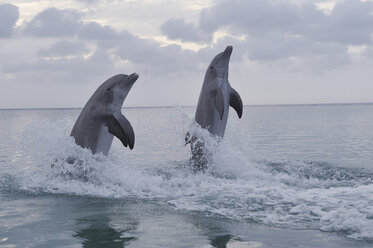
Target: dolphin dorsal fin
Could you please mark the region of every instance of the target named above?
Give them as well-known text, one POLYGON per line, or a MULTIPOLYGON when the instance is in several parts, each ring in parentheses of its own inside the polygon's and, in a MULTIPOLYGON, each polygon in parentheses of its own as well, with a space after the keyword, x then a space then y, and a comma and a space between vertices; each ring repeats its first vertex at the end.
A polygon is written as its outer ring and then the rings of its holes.
POLYGON ((224 113, 224 97, 221 89, 219 88, 217 91, 214 101, 216 107, 218 111, 220 116, 220 120, 222 120, 224 113))
POLYGON ((109 115, 107 117, 107 125, 110 133, 117 137, 117 138, 121 140, 122 144, 126 147, 128 146, 132 150, 134 146, 135 138, 134 132, 132 127, 129 121, 121 114, 119 116, 109 115))
POLYGON ((243 107, 242 101, 240 96, 237 91, 232 88, 230 90, 230 101, 229 103, 232 108, 236 111, 239 118, 241 118, 242 117, 243 107))

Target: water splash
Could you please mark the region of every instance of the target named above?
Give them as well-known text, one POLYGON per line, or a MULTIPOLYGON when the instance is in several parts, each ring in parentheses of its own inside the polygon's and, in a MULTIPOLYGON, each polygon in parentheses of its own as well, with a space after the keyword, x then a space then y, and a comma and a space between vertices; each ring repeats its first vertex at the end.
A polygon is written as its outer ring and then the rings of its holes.
MULTIPOLYGON (((136 157, 117 152, 119 145, 113 144, 114 153, 107 157, 100 154, 93 155, 89 150, 77 146, 68 134, 74 121, 67 119, 54 122, 43 120, 36 121, 26 127, 22 138, 23 146, 22 155, 18 162, 20 168, 17 172, 17 182, 11 182, 22 190, 39 193, 44 192, 116 198, 132 197, 162 201, 174 206, 174 208, 189 211, 200 211, 208 215, 214 215, 237 219, 244 219, 273 226, 292 228, 308 228, 342 232, 355 239, 373 240, 373 176, 363 171, 339 168, 323 162, 285 161, 277 161, 255 160, 248 151, 234 143, 245 143, 241 140, 226 139, 218 143, 207 138, 214 150, 213 162, 206 173, 194 173, 188 165, 189 157, 188 148, 177 146, 168 149, 184 159, 178 161, 162 160, 143 160, 141 156, 147 156, 149 147, 142 152, 141 148, 136 157)), ((186 129, 185 123, 175 123, 185 128, 171 138, 183 140, 186 129)), ((154 145, 155 140, 149 138, 148 143, 154 145)), ((179 121, 185 121, 183 117, 179 121)), ((138 135, 142 134, 140 129, 138 135)))

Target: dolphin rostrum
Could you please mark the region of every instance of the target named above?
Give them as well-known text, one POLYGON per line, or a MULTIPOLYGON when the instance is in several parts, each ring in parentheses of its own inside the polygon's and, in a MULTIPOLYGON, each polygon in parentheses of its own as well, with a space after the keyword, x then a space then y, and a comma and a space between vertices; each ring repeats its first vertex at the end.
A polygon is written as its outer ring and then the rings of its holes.
MULTIPOLYGON (((206 72, 204 80, 199 98, 195 115, 195 121, 203 128, 208 130, 213 135, 222 138, 224 137, 229 111, 229 106, 233 107, 237 113, 238 117, 241 118, 243 110, 242 100, 239 95, 231 86, 228 80, 228 73, 230 57, 233 49, 232 45, 227 47, 222 53, 217 54, 210 64, 206 72)), ((200 169, 205 169, 208 163, 205 152, 204 142, 200 137, 196 137, 196 134, 190 134, 188 131, 186 138, 186 143, 191 143, 192 157, 195 166, 200 169)))
POLYGON ((75 138, 75 143, 85 148, 89 148, 94 153, 101 153, 105 155, 108 155, 114 136, 116 136, 122 143, 125 147, 129 146, 130 150, 134 148, 135 137, 133 129, 129 121, 122 115, 121 111, 123 103, 132 86, 139 76, 136 72, 130 75, 119 74, 110 78, 100 85, 88 101, 82 110, 71 132, 71 136, 75 138))

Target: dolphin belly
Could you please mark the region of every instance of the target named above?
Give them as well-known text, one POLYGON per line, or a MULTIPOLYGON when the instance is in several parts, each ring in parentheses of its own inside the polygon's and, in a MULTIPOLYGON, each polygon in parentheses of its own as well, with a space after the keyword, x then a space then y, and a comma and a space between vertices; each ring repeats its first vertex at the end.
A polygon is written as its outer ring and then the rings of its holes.
POLYGON ((93 152, 94 153, 100 152, 104 154, 104 155, 108 155, 109 152, 111 147, 114 136, 109 131, 107 126, 103 125, 100 130, 98 136, 96 148, 93 152))

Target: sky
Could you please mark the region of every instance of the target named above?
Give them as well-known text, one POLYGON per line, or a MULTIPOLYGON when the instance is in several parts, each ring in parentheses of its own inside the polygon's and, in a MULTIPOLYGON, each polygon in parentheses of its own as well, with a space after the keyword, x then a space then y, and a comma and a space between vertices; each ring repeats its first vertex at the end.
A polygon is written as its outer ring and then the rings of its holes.
POLYGON ((36 0, 14 0, 10 2, 0 0, 0 108, 59 108, 82 107, 100 84, 113 75, 137 72, 140 76, 128 95, 123 107, 150 106, 173 106, 196 105, 207 67, 215 55, 221 52, 229 45, 234 46, 228 75, 231 86, 238 91, 245 105, 373 102, 373 43, 373 2, 360 0, 187 0, 36 0))

